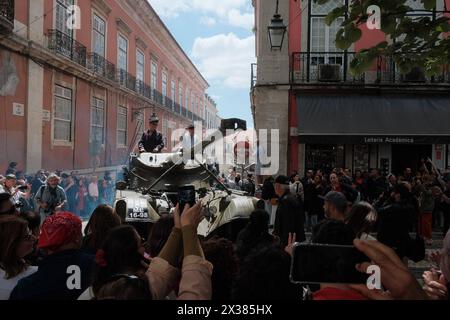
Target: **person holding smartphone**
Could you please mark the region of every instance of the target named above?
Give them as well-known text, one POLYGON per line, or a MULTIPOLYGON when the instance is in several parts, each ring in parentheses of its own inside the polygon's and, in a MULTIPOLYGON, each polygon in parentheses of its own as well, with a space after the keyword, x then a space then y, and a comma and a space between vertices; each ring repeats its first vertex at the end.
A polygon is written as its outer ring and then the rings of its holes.
MULTIPOLYGON (((321 265, 311 269, 311 276, 315 271, 323 271, 316 275, 323 278, 326 282, 320 283, 320 289, 313 294, 313 300, 367 300, 367 297, 350 287, 350 283, 345 283, 345 277, 349 282, 351 278, 356 279, 358 278, 365 279, 363 275, 359 274, 353 263, 354 256, 344 251, 342 255, 336 254, 322 255, 320 251, 316 251, 318 256, 311 256, 311 260, 321 265)), ((355 237, 353 230, 342 221, 331 219, 321 224, 319 230, 313 237, 311 241, 315 244, 336 245, 349 247, 353 245, 353 241, 355 237)), ((338 246, 333 251, 341 250, 338 246)))

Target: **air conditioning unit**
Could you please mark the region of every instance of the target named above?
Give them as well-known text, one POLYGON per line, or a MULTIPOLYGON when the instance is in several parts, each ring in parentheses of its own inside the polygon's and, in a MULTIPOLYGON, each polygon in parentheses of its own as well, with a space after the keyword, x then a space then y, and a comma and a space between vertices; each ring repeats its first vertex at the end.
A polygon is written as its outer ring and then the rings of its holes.
POLYGON ((341 65, 337 64, 319 64, 318 67, 319 81, 330 82, 334 82, 341 81, 341 65))
POLYGON ((423 69, 419 67, 414 67, 411 72, 407 74, 401 76, 401 78, 402 82, 421 83, 427 82, 426 81, 426 79, 425 74, 423 69))

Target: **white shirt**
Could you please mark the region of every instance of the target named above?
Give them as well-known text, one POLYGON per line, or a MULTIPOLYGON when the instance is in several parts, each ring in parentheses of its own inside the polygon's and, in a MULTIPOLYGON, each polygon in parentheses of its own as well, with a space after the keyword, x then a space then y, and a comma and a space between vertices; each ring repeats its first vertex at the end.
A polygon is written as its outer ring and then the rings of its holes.
POLYGON ((6 274, 4 270, 0 268, 0 300, 9 300, 10 295, 13 290, 16 286, 18 282, 22 279, 31 275, 37 271, 39 267, 33 266, 29 266, 25 271, 13 278, 9 279, 5 278, 6 274))
POLYGON ((299 195, 301 198, 303 202, 304 200, 304 191, 303 184, 300 182, 290 183, 290 190, 291 194, 295 195, 299 195))
POLYGON ((90 196, 93 197, 99 197, 99 195, 98 184, 93 182, 92 181, 89 185, 88 190, 90 196))
POLYGON ((194 134, 193 138, 188 132, 184 134, 182 143, 182 147, 184 152, 189 152, 192 147, 196 145, 199 141, 198 137, 194 134))

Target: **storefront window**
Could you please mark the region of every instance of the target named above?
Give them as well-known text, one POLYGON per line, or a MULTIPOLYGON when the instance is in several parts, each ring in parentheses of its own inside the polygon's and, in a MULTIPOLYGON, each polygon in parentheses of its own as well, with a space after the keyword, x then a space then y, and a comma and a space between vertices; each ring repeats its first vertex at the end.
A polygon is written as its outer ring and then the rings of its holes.
POLYGON ((316 170, 320 169, 327 173, 331 172, 333 168, 344 167, 345 159, 345 149, 343 145, 306 145, 306 168, 316 170))
POLYGON ((369 145, 365 144, 367 145, 355 145, 354 148, 354 170, 361 170, 362 172, 367 171, 369 171, 369 153, 370 155, 369 145))

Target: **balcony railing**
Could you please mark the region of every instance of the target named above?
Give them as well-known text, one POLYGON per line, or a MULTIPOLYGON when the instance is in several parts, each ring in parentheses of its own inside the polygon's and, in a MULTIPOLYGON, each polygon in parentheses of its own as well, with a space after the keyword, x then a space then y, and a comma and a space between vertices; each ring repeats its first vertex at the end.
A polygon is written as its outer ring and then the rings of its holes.
POLYGON ((62 55, 71 60, 85 67, 86 67, 87 54, 87 50, 85 46, 76 41, 70 36, 58 30, 49 30, 48 35, 48 48, 52 51, 58 54, 62 55))
POLYGON ((301 53, 294 53, 292 59, 291 64, 292 80, 294 83, 325 82, 364 82, 364 75, 359 77, 355 77, 350 74, 349 67, 349 63, 354 57, 355 53, 334 52, 303 52, 301 53))
POLYGON ((174 111, 176 114, 180 114, 181 106, 177 103, 175 103, 174 111))
POLYGON ((168 109, 168 110, 172 110, 173 108, 173 102, 170 98, 166 97, 165 98, 163 94, 164 100, 164 107, 168 109))
POLYGON ((163 105, 163 97, 162 92, 161 94, 158 90, 154 89, 153 88, 152 95, 152 100, 160 105, 163 105))
POLYGON ((401 74, 399 69, 396 64, 393 55, 388 57, 380 57, 377 62, 377 82, 384 83, 418 83, 439 84, 450 83, 450 65, 444 66, 441 69, 441 71, 433 76, 426 76, 423 69, 419 68, 413 68, 411 72, 407 74, 401 74))
POLYGON ((136 77, 133 76, 125 70, 121 69, 119 69, 118 72, 118 77, 119 83, 120 85, 129 89, 133 91, 136 91, 136 77))
POLYGON ((8 35, 9 34, 13 31, 14 27, 14 0, 0 0, 0 34, 4 34, 8 35))
POLYGON ((160 106, 181 115, 189 120, 196 119, 200 121, 204 120, 190 112, 164 95, 156 89, 154 89, 141 80, 136 79, 136 77, 132 75, 125 70, 116 68, 114 64, 110 62, 102 56, 96 53, 91 53, 87 54, 85 47, 69 36, 57 30, 49 30, 48 37, 49 41, 48 46, 50 50, 67 58, 81 65, 90 69, 93 73, 118 84, 137 93, 146 98, 151 100, 160 106))
POLYGON ((136 79, 136 89, 135 91, 140 94, 140 95, 145 96, 145 85, 144 81, 138 79, 137 81, 136 79))
POLYGON ((356 54, 353 52, 298 52, 293 54, 291 61, 291 71, 292 83, 302 84, 305 83, 339 83, 372 84, 425 83, 450 83, 450 75, 448 67, 442 69, 442 73, 432 77, 427 77, 421 69, 416 68, 409 74, 405 75, 401 75, 393 57, 380 57, 371 68, 359 76, 353 76, 350 72, 350 64, 356 54))
POLYGON ((91 53, 88 55, 89 67, 94 73, 103 77, 111 81, 117 82, 116 81, 117 71, 115 65, 107 60, 102 56, 96 53, 91 53))

